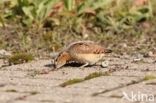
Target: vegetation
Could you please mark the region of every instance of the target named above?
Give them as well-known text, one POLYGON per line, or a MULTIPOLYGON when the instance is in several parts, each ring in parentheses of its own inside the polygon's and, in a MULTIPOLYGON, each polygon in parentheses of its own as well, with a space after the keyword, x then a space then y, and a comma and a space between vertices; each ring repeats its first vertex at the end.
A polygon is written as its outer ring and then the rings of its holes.
POLYGON ((31 54, 25 53, 17 53, 7 58, 9 63, 9 65, 15 64, 19 64, 23 63, 28 62, 34 59, 34 58, 31 54))
POLYGON ((77 78, 71 79, 67 81, 65 81, 65 82, 60 84, 61 87, 65 87, 69 85, 71 85, 82 82, 88 80, 96 78, 102 76, 107 76, 111 75, 107 72, 94 72, 90 74, 83 78, 77 78))
POLYGON ((146 75, 144 78, 145 81, 150 80, 156 79, 156 76, 154 75, 146 75))
POLYGON ((82 79, 74 78, 76 79, 72 79, 65 82, 59 85, 59 86, 63 87, 67 87, 66 86, 78 83, 85 81, 82 79))
POLYGON ((84 80, 88 80, 98 77, 103 76, 107 76, 111 75, 107 72, 102 73, 104 72, 94 72, 90 74, 84 78, 84 80))
POLYGON ((17 90, 13 89, 9 89, 9 90, 4 91, 6 92, 17 92, 17 90))
POLYGON ((44 52, 48 52, 55 51, 59 50, 63 45, 72 41, 86 39, 97 41, 113 48, 117 47, 122 49, 113 50, 121 54, 121 50, 129 52, 127 51, 137 50, 141 52, 145 52, 153 49, 156 44, 155 27, 156 29, 156 21, 155 17, 156 13, 156 0, 94 0, 6 0, 8 1, 2 0, 0 2, 0 48, 3 48, 11 50, 14 52, 19 51, 25 52, 29 51, 40 55, 44 52), (129 47, 125 47, 121 44, 126 43, 129 47), (116 45, 120 44, 122 45, 116 45))

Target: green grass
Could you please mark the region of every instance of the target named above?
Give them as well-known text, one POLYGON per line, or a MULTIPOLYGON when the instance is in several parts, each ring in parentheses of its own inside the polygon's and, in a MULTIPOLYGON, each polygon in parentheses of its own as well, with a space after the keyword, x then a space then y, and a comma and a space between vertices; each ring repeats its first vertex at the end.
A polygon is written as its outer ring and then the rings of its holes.
POLYGON ((91 40, 99 42, 107 46, 111 46, 114 50, 117 53, 138 51, 142 52, 146 52, 150 49, 154 48, 156 43, 154 42, 156 39, 155 33, 156 23, 155 15, 156 15, 156 0, 148 0, 148 3, 136 7, 131 0, 69 0, 36 0, 32 2, 31 0, 16 0, 11 0, 9 1, 2 1, 0 4, 0 48, 15 51, 15 52, 24 50, 25 51, 30 51, 37 54, 41 56, 44 52, 49 53, 53 51, 57 51, 61 49, 64 45, 69 43, 73 41, 82 40, 91 40), (141 48, 141 50, 137 50, 138 47, 133 45, 138 44, 139 47, 141 43, 147 45, 145 46, 150 48, 141 48), (129 48, 125 48, 118 44, 122 44, 123 42, 129 45, 134 44, 129 48), (145 37, 148 42, 143 42, 145 37))
POLYGON ((17 53, 7 58, 10 65, 13 64, 19 64, 31 61, 35 58, 31 55, 33 54, 25 53, 17 53))
POLYGON ((150 80, 156 79, 156 76, 154 75, 146 75, 144 78, 145 81, 150 80))
POLYGON ((17 92, 17 90, 13 89, 7 89, 9 90, 5 90, 5 92, 17 92))
POLYGON ((31 91, 30 93, 31 95, 35 95, 39 93, 40 92, 35 91, 31 91))
POLYGON ((95 72, 93 73, 92 73, 85 77, 84 80, 88 80, 102 76, 109 76, 110 74, 106 72, 107 73, 99 72, 95 72))
POLYGON ((92 79, 102 76, 109 76, 110 74, 106 72, 102 73, 104 72, 94 72, 88 75, 83 78, 76 78, 68 80, 60 84, 59 86, 63 87, 67 87, 66 86, 75 84, 79 83, 92 79))
POLYGON ((63 87, 67 87, 66 86, 74 84, 79 83, 84 81, 84 79, 74 78, 75 79, 71 79, 66 81, 65 82, 60 84, 59 86, 63 87))

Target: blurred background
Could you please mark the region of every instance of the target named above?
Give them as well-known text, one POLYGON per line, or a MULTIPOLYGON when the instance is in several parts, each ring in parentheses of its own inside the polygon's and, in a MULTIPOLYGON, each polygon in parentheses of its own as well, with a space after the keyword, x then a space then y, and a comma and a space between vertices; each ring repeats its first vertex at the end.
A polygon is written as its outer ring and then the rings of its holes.
POLYGON ((113 49, 113 52, 121 55, 127 53, 125 54, 130 54, 136 52, 144 54, 152 53, 156 51, 156 0, 0 0, 0 50, 10 51, 17 56, 22 55, 25 59, 27 53, 28 53, 34 56, 48 56, 51 52, 60 51, 64 45, 74 41, 83 40, 91 40, 99 43, 109 48, 113 49))

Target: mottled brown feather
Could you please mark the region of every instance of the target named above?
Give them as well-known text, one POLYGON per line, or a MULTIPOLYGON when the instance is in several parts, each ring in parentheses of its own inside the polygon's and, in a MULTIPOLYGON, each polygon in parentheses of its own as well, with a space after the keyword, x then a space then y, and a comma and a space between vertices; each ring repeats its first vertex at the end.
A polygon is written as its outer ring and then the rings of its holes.
POLYGON ((75 42, 71 44, 67 47, 61 52, 60 53, 55 60, 55 67, 58 68, 62 67, 64 65, 69 62, 73 61, 81 63, 87 63, 91 65, 96 63, 97 62, 101 59, 102 59, 105 54, 105 53, 109 53, 110 51, 99 45, 91 41, 82 41, 78 42, 75 42))
POLYGON ((68 47, 67 51, 71 53, 76 53, 87 54, 85 53, 90 54, 100 54, 105 53, 105 48, 93 42, 88 41, 90 42, 86 42, 82 41, 84 42, 79 42, 72 44, 68 47))

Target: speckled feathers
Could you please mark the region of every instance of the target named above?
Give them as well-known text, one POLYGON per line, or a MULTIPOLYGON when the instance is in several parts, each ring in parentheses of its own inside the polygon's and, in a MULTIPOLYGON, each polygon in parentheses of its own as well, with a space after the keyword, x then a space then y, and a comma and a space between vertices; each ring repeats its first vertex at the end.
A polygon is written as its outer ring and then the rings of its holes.
POLYGON ((98 44, 91 41, 78 41, 80 42, 75 42, 66 47, 57 57, 55 60, 55 64, 56 68, 59 68, 66 64, 67 62, 71 61, 75 61, 81 63, 87 64, 88 65, 92 65, 99 61, 100 60, 104 57, 105 53, 107 53, 111 52, 110 50, 106 49, 100 45, 98 45, 98 44))

